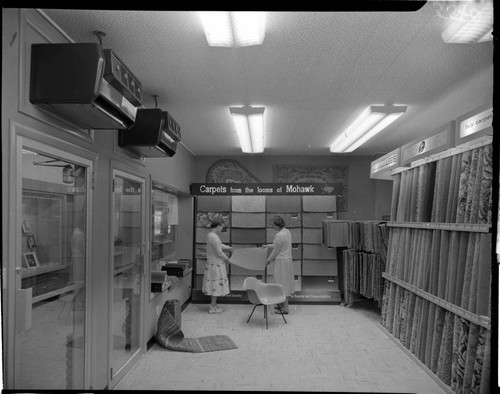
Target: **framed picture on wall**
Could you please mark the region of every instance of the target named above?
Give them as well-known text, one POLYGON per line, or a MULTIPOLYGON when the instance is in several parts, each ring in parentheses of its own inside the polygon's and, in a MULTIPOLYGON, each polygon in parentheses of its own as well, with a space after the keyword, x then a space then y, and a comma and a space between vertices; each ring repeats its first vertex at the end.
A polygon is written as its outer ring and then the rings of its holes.
POLYGON ((24 234, 31 233, 32 231, 30 223, 28 219, 27 218, 23 218, 22 225, 22 230, 24 234))
POLYGON ((28 268, 35 268, 39 266, 39 262, 37 256, 35 252, 25 252, 24 254, 24 258, 23 267, 28 268))
POLYGON ((36 250, 37 246, 36 239, 34 235, 32 234, 28 234, 26 238, 27 238, 27 244, 29 249, 32 250, 36 250))

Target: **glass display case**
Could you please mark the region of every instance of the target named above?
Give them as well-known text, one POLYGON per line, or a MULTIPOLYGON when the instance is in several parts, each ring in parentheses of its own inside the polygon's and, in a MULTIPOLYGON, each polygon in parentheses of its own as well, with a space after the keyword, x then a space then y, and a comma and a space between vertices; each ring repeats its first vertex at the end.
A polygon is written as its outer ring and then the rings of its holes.
POLYGON ((178 247, 179 203, 178 196, 161 185, 153 183, 151 209, 151 300, 157 294, 166 290, 170 287, 169 276, 183 276, 190 272, 192 264, 190 260, 179 259, 178 254, 178 247))

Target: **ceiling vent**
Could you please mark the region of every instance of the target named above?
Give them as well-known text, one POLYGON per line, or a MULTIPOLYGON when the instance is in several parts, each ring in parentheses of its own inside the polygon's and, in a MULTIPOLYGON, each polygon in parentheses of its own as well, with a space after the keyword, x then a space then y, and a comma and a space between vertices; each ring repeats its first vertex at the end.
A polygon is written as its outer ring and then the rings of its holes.
POLYGON ((181 139, 180 127, 174 119, 167 112, 157 108, 152 109, 138 108, 135 123, 129 130, 119 130, 119 146, 124 147, 129 147, 146 157, 172 157, 176 152, 177 144, 181 139))
POLYGON ((126 129, 132 126, 135 120, 137 108, 141 106, 143 97, 141 84, 129 69, 116 55, 111 49, 103 49, 99 43, 66 43, 62 44, 33 44, 31 50, 30 102, 64 117, 69 120, 86 128, 95 129, 126 129))

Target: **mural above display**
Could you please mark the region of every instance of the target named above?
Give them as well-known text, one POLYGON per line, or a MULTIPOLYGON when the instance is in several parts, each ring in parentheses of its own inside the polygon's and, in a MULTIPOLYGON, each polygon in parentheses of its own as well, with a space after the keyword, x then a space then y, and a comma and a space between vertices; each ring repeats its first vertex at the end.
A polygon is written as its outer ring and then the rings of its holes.
POLYGON ((222 159, 217 161, 207 170, 206 179, 206 183, 260 183, 261 181, 252 174, 242 165, 238 161, 230 159, 222 159))
POLYGON ((332 183, 341 184, 342 186, 341 194, 337 194, 337 212, 347 212, 347 206, 348 172, 350 166, 336 166, 314 165, 291 165, 273 165, 273 182, 286 183, 305 183, 309 182, 314 183, 332 183))

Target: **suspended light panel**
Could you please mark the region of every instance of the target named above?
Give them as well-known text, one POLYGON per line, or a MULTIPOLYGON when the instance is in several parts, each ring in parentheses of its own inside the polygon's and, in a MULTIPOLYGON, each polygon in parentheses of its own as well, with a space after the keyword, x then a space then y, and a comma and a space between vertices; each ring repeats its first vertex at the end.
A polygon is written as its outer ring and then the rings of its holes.
POLYGON ((232 116, 238 135, 240 141, 240 145, 243 153, 262 153, 264 150, 264 133, 263 126, 264 124, 263 115, 265 108, 263 107, 253 107, 247 106, 245 107, 229 107, 229 110, 232 116))
POLYGON ((254 12, 247 11, 237 12, 215 11, 199 12, 207 41, 209 46, 228 47, 239 47, 257 45, 262 44, 265 36, 265 12, 254 12))
POLYGON ((336 153, 345 153, 352 152, 392 123, 406 112, 407 106, 397 105, 371 105, 362 112, 351 125, 346 128, 330 147, 330 151, 336 153))
POLYGON ((474 1, 462 3, 460 7, 455 8, 448 16, 449 23, 447 27, 442 33, 442 38, 445 43, 478 43, 493 40, 492 32, 493 28, 493 1, 487 1, 474 1))

